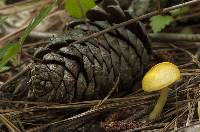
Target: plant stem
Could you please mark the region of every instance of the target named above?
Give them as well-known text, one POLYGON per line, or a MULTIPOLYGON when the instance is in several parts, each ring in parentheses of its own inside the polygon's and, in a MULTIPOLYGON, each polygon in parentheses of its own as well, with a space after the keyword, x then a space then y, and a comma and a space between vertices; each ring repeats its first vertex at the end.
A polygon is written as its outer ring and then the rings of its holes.
POLYGON ((160 91, 160 96, 157 102, 157 103, 154 108, 152 112, 150 113, 149 118, 150 121, 154 120, 159 117, 167 100, 169 89, 167 86, 166 88, 165 88, 161 90, 160 91))

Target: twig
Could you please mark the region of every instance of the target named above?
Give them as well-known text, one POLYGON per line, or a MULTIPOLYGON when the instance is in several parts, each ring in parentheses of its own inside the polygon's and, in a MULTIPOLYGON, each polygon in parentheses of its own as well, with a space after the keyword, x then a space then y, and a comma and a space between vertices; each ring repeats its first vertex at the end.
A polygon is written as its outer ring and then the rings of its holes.
POLYGON ((101 106, 111 95, 117 88, 119 83, 120 77, 120 73, 117 79, 117 80, 112 88, 105 98, 103 100, 99 101, 99 103, 92 108, 95 109, 101 106))
POLYGON ((189 126, 182 127, 174 131, 171 132, 196 132, 194 131, 198 132, 200 129, 200 124, 199 123, 195 123, 189 126))
MULTIPOLYGON (((14 30, 14 32, 12 32, 5 36, 1 38, 0 39, 0 45, 4 45, 5 44, 9 41, 11 41, 17 38, 20 34, 20 33, 26 29, 28 25, 28 23, 27 25, 28 21, 35 17, 37 14, 38 13, 33 13, 35 14, 32 14, 30 18, 27 20, 26 20, 25 24, 18 29, 14 30)), ((40 6, 36 5, 36 7, 39 7, 50 3, 53 1, 51 0, 44 0, 41 4, 41 1, 38 2, 40 3, 37 3, 36 4, 40 4, 38 5, 40 6)), ((3 9, 0 8, 0 15, 2 12, 1 10, 4 10, 5 6, 3 9)), ((26 2, 29 3, 31 5, 31 2, 31 1, 28 1, 26 2)), ((32 3, 33 1, 32 6, 33 4, 34 6, 35 2, 33 0, 32 3)), ((39 9, 39 12, 41 9, 43 8, 39 9)))
MULTIPOLYGON (((55 33, 45 32, 35 31, 31 31, 29 35, 29 37, 39 39, 46 39, 52 37, 56 37, 59 35, 55 33)), ((20 29, 14 28, 9 28, 7 29, 6 30, 4 34, 10 34, 14 32, 17 32, 15 31, 20 29)))
POLYGON ((31 43, 23 45, 23 48, 33 48, 38 46, 42 46, 48 44, 49 43, 48 39, 47 41, 41 41, 33 43, 31 43))
POLYGON ((71 117, 66 119, 55 122, 49 123, 32 129, 25 131, 28 132, 35 132, 43 130, 48 127, 56 125, 58 125, 62 124, 68 128, 72 127, 77 124, 80 124, 82 121, 87 120, 93 118, 100 113, 114 109, 119 108, 135 106, 146 104, 150 104, 149 103, 148 101, 134 104, 131 100, 127 101, 115 103, 108 104, 103 106, 96 109, 93 109, 93 108, 87 111, 77 115, 71 117))
POLYGON ((139 128, 130 129, 123 132, 138 132, 144 130, 149 130, 161 128, 165 126, 167 124, 165 123, 161 123, 159 124, 152 125, 148 126, 144 126, 139 128))
MULTIPOLYGON (((174 124, 176 120, 185 114, 188 110, 188 106, 186 105, 184 105, 181 109, 183 110, 182 113, 181 113, 178 115, 164 127, 161 131, 161 132, 165 132, 174 124)), ((196 102, 200 102, 198 100, 200 99, 197 97, 194 98, 196 99, 191 99, 194 101, 191 101, 191 105, 193 105, 194 106, 196 102)), ((189 100, 191 100, 190 98, 189 100)))
POLYGON ((26 29, 27 25, 24 26, 20 28, 14 32, 7 35, 1 38, 0 39, 0 44, 2 48, 3 46, 3 45, 9 41, 11 41, 17 38, 20 34, 20 33, 26 29))
MULTIPOLYGON (((149 35, 150 39, 154 42, 168 42, 181 41, 198 42, 200 41, 200 34, 186 34, 170 33, 149 33, 149 35)), ((53 37, 58 37, 59 35, 59 34, 47 32, 32 31, 29 35, 31 38, 42 39, 47 39, 53 37)), ((16 29, 12 28, 14 29, 12 29, 6 32, 9 33, 13 31, 16 31, 16 29)), ((27 45, 25 45, 26 48, 26 46, 30 47, 27 45)), ((1 38, 0 40, 1 42, 1 38)))
POLYGON ((197 57, 187 50, 184 49, 176 46, 173 44, 168 44, 171 46, 176 49, 180 50, 188 54, 192 59, 191 61, 194 62, 200 69, 200 63, 197 57))
MULTIPOLYGON (((18 115, 29 112, 35 112, 39 110, 46 110, 61 109, 70 110, 86 108, 90 108, 94 106, 95 105, 97 105, 100 100, 96 100, 88 101, 79 102, 67 104, 62 104, 54 103, 56 104, 51 103, 39 102, 32 102, 16 101, 0 100, 1 103, 5 103, 20 104, 24 104, 37 105, 39 106, 35 106, 23 109, 19 111, 14 111, 4 114, 7 116, 18 115)), ((134 105, 137 106, 137 103, 141 101, 141 100, 146 101, 144 100, 149 100, 157 96, 156 94, 152 95, 140 96, 135 97, 131 97, 117 98, 107 99, 105 103, 101 106, 103 106, 116 103, 127 102, 134 102, 134 105)))
POLYGON ((162 13, 161 2, 160 0, 156 0, 157 8, 157 10, 161 13, 162 13))
POLYGON ((193 17, 199 17, 200 16, 200 12, 195 12, 197 13, 190 14, 180 17, 179 17, 174 20, 178 21, 177 20, 189 19, 193 17))
POLYGON ((182 116, 188 111, 187 106, 185 106, 184 110, 181 114, 177 116, 171 121, 169 121, 171 122, 167 124, 161 131, 162 132, 166 132, 170 127, 170 126, 174 124, 178 117, 179 118, 182 116))
POLYGON ((2 48, 4 44, 8 43, 8 42, 13 40, 17 38, 17 36, 18 38, 21 33, 22 32, 26 29, 28 25, 28 21, 35 17, 36 13, 35 13, 33 14, 32 14, 30 18, 27 20, 25 22, 19 29, 16 29, 11 32, 8 32, 10 33, 4 36, 5 37, 0 38, 0 44, 2 48))
MULTIPOLYGON (((88 36, 83 38, 83 39, 76 41, 70 44, 72 44, 81 43, 89 39, 97 37, 105 33, 115 29, 121 27, 131 24, 137 21, 144 20, 142 19, 148 18, 155 15, 160 14, 160 11, 156 11, 158 10, 151 12, 141 16, 137 17, 133 19, 131 19, 127 21, 117 24, 115 24, 115 25, 103 30, 96 33, 94 33, 88 36)), ((200 2, 200 0, 193 0, 180 4, 166 8, 165 7, 162 11, 162 13, 166 13, 175 9, 184 7, 190 5, 196 4, 196 3, 200 2)))
POLYGON ((11 132, 21 132, 15 125, 6 118, 1 114, 0 113, 0 118, 1 122, 2 122, 9 128, 11 132))
POLYGON ((0 13, 1 17, 3 15, 9 15, 22 11, 33 8, 38 8, 36 7, 42 6, 48 4, 52 2, 52 0, 45 0, 39 1, 31 0, 27 0, 22 2, 21 2, 6 6, 0 8, 0 13))
MULTIPOLYGON (((131 19, 127 21, 123 22, 119 24, 117 24, 104 30, 98 32, 88 36, 80 40, 73 42, 72 44, 76 43, 80 43, 85 41, 91 38, 100 36, 101 35, 105 33, 120 27, 128 25, 137 21, 139 21, 146 18, 159 14, 161 12, 158 10, 156 11, 154 11, 141 16, 137 17, 133 19, 131 19)), ((164 8, 162 11, 162 13, 166 13, 172 10, 186 6, 198 3, 199 1, 200 3, 200 0, 194 0, 187 2, 173 6, 168 8, 164 8)), ((49 35, 50 34, 46 35, 49 36, 49 35)))
POLYGON ((5 70, 1 71, 0 70, 0 74, 8 72, 12 70, 15 70, 25 64, 31 60, 27 59, 25 60, 21 63, 15 66, 13 66, 5 70))
POLYGON ((162 41, 167 42, 165 41, 169 42, 180 41, 185 41, 196 42, 200 41, 200 34, 186 34, 170 33, 153 33, 149 34, 149 35, 152 41, 162 41))
POLYGON ((2 90, 3 91, 8 84, 9 84, 15 80, 16 80, 21 76, 25 74, 27 72, 28 72, 32 64, 31 62, 26 68, 17 74, 17 75, 10 79, 6 82, 0 86, 0 90, 2 90))

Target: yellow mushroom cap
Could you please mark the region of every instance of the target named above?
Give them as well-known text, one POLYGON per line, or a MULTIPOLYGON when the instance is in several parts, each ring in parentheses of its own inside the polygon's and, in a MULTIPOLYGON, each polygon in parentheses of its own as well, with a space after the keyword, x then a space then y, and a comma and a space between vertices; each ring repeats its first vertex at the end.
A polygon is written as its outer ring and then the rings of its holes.
POLYGON ((168 62, 163 62, 154 66, 147 72, 142 81, 142 86, 143 90, 147 92, 156 91, 166 87, 170 85, 176 81, 180 79, 180 71, 177 66, 172 63, 168 62))

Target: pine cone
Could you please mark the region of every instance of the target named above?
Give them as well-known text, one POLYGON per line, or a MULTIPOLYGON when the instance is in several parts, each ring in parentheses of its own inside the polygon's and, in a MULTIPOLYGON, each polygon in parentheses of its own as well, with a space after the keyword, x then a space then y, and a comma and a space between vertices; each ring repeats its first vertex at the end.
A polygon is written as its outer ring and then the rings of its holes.
MULTIPOLYGON (((36 60, 31 71, 30 87, 28 95, 29 98, 38 101, 63 102, 73 102, 82 100, 97 99, 104 98, 114 85, 118 77, 120 78, 118 88, 113 96, 116 95, 122 91, 126 91, 131 89, 135 80, 142 76, 144 68, 146 67, 149 61, 151 52, 144 46, 142 42, 146 42, 148 38, 142 39, 145 36, 144 31, 138 24, 133 26, 137 27, 135 31, 128 27, 123 27, 110 31, 99 37, 90 39, 82 43, 72 44, 71 43, 81 39, 91 33, 100 31, 109 27, 116 23, 123 21, 127 18, 122 9, 116 4, 117 8, 114 12, 116 13, 119 9, 121 14, 119 18, 123 15, 123 20, 115 21, 111 19, 95 22, 90 21, 86 24, 82 21, 73 22, 67 26, 67 31, 66 35, 60 38, 55 38, 51 40, 50 44, 43 48, 39 48, 35 53, 35 57, 41 60, 40 62, 36 60), (137 31, 141 31, 137 35, 133 34, 137 31)), ((103 9, 108 18, 112 15, 112 13, 108 15, 108 10, 103 9)))

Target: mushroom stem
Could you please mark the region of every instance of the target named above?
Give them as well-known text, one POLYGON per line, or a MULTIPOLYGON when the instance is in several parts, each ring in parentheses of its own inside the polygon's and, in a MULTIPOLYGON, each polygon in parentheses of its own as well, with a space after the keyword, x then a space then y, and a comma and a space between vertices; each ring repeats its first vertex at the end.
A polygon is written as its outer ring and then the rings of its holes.
POLYGON ((158 100, 157 99, 157 103, 154 108, 152 112, 150 113, 149 118, 150 121, 157 119, 160 115, 167 100, 169 89, 167 86, 166 88, 165 88, 161 90, 160 91, 160 96, 158 100))

